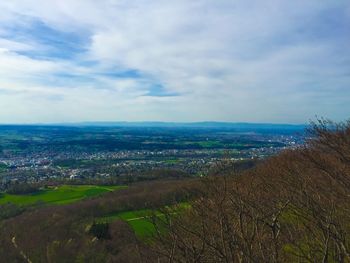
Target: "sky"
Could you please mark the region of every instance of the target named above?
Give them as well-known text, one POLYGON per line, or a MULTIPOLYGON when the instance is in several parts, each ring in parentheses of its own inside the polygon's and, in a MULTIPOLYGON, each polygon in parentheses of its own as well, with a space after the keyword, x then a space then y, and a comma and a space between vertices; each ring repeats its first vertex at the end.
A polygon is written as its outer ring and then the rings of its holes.
POLYGON ((339 121, 350 118, 350 0, 263 0, 107 0, 12 0, 0 2, 0 123, 42 123, 94 121, 166 121, 177 122, 210 121, 286 123, 305 123, 317 116, 339 121))

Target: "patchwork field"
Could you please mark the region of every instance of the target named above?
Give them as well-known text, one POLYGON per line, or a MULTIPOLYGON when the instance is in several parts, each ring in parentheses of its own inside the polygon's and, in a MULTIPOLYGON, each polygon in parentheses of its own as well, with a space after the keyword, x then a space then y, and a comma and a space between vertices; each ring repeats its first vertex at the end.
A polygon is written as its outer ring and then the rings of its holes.
POLYGON ((25 206, 34 204, 40 202, 59 205, 72 203, 83 199, 99 195, 108 192, 120 189, 125 188, 125 186, 106 186, 84 185, 61 185, 63 186, 54 187, 40 190, 34 193, 30 194, 21 195, 3 194, 0 193, 0 204, 12 203, 25 206))

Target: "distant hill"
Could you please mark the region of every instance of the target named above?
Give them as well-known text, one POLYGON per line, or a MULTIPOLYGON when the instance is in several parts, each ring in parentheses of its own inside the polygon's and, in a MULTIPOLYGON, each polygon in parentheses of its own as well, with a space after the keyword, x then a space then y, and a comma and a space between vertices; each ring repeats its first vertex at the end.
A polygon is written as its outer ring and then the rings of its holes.
POLYGON ((303 134, 308 125, 304 124, 284 124, 262 123, 255 123, 213 122, 209 121, 207 122, 87 122, 65 123, 37 124, 0 125, 0 129, 7 129, 32 130, 61 129, 67 130, 79 128, 90 129, 112 128, 135 129, 140 129, 144 128, 151 129, 174 129, 193 130, 191 131, 199 130, 226 131, 240 133, 276 134, 303 134))
POLYGON ((171 127, 196 128, 225 128, 241 130, 271 130, 275 129, 280 130, 291 130, 300 131, 304 130, 307 126, 306 124, 280 124, 266 123, 262 123, 226 122, 214 122, 208 121, 206 122, 91 122, 69 123, 64 123, 59 125, 68 126, 88 126, 111 127, 166 127, 173 128, 171 127))

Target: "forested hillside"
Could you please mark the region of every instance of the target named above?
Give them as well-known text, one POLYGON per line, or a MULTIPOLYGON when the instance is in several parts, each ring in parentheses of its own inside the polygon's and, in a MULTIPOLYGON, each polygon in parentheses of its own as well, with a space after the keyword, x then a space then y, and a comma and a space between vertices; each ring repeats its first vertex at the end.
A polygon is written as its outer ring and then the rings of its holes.
POLYGON ((237 175, 227 170, 224 175, 209 177, 203 184, 202 196, 192 203, 192 209, 176 219, 160 222, 166 225, 168 235, 159 235, 156 249, 171 262, 350 262, 350 123, 336 124, 322 120, 310 128, 312 138, 304 148, 287 151, 266 161, 254 169, 237 175))

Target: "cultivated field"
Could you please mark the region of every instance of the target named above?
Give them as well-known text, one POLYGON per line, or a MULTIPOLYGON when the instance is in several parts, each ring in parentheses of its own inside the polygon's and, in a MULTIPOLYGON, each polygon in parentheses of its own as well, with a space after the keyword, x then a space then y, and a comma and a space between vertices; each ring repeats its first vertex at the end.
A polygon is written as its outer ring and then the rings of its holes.
POLYGON ((99 195, 108 192, 120 189, 126 186, 106 186, 84 185, 63 185, 56 187, 52 187, 40 190, 34 193, 22 195, 2 194, 0 192, 0 204, 11 203, 24 206, 31 205, 38 203, 56 204, 56 205, 72 203, 83 199, 99 195))

